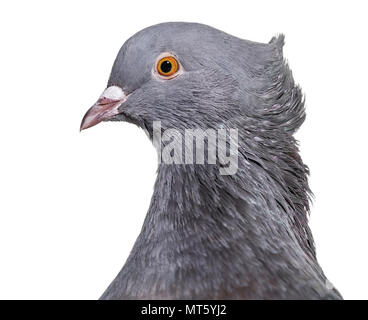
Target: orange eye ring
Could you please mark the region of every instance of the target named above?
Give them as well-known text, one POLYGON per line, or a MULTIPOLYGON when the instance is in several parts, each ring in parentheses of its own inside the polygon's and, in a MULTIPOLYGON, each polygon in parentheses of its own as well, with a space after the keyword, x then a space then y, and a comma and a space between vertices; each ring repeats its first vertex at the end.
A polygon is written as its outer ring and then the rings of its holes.
POLYGON ((169 78, 173 76, 179 69, 179 64, 177 60, 172 56, 168 56, 161 58, 157 63, 157 71, 161 76, 169 78))

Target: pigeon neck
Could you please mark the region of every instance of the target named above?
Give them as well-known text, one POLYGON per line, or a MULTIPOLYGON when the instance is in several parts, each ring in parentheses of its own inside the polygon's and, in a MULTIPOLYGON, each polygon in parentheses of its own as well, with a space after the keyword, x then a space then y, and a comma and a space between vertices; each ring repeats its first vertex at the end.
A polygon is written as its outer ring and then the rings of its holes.
POLYGON ((153 197, 145 224, 149 228, 158 223, 158 228, 150 231, 151 236, 153 232, 179 231, 186 233, 197 232, 199 227, 208 228, 208 224, 215 229, 231 232, 234 224, 242 226, 243 233, 251 234, 252 222, 259 220, 253 226, 258 229, 260 223, 267 225, 287 227, 288 231, 296 241, 307 254, 315 255, 313 239, 308 226, 309 196, 310 191, 308 185, 308 169, 302 162, 294 139, 287 136, 282 140, 273 142, 265 139, 260 136, 252 136, 250 132, 245 133, 241 132, 237 169, 236 173, 232 175, 222 175, 220 165, 174 165, 160 164, 153 197))
MULTIPOLYGON (((121 274, 130 277, 132 273, 148 278, 136 280, 152 284, 156 279, 160 279, 165 287, 170 286, 170 275, 177 277, 173 283, 184 281, 186 285, 195 287, 195 281, 209 281, 206 285, 215 287, 213 280, 222 281, 225 287, 228 277, 240 276, 249 278, 269 276, 269 270, 278 266, 280 259, 290 265, 296 256, 303 265, 309 259, 314 259, 310 249, 305 242, 305 232, 298 234, 293 206, 290 199, 286 200, 281 188, 276 188, 277 181, 268 178, 263 170, 256 170, 260 164, 243 160, 239 161, 239 172, 233 176, 221 176, 215 166, 207 167, 180 165, 160 165, 151 204, 141 232, 121 274), (211 280, 207 275, 212 273, 211 280)), ((165 293, 159 293, 155 287, 154 297, 165 297, 165 293)), ((139 284, 134 284, 137 288, 139 293, 139 284)))

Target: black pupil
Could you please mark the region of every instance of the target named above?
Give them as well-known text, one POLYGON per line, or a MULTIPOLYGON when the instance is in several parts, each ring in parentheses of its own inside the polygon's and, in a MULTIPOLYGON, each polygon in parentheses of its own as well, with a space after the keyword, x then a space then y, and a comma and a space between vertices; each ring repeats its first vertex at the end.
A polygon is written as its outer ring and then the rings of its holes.
POLYGON ((161 71, 164 73, 169 73, 171 71, 172 67, 172 65, 170 61, 166 60, 167 61, 163 61, 161 64, 161 71))

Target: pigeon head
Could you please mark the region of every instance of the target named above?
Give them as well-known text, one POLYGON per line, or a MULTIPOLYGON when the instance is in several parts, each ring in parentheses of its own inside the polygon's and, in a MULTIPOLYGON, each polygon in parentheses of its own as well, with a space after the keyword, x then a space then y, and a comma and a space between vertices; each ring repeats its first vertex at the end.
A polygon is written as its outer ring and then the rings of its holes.
POLYGON ((153 121, 161 121, 162 128, 200 128, 233 127, 242 126, 241 120, 248 117, 257 118, 259 105, 277 105, 277 91, 273 93, 272 88, 286 78, 278 79, 283 65, 281 48, 283 42, 282 37, 273 40, 268 44, 262 44, 240 39, 208 26, 194 23, 164 23, 144 29, 127 40, 120 50, 113 66, 107 88, 98 101, 87 113, 81 125, 81 129, 85 129, 103 121, 130 121, 151 132, 153 121))

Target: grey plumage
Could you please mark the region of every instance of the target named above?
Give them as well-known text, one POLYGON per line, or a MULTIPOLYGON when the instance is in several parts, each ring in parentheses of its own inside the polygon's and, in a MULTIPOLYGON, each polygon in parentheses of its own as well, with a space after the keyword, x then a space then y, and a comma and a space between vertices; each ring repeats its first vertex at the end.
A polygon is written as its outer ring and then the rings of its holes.
POLYGON ((140 234, 125 265, 103 295, 103 299, 341 299, 340 293, 330 286, 316 258, 314 243, 308 224, 310 193, 307 177, 308 169, 301 160, 293 134, 305 120, 304 100, 300 88, 295 85, 290 69, 284 60, 282 50, 285 38, 281 35, 264 44, 240 39, 205 25, 190 23, 164 23, 142 30, 126 41, 116 58, 108 84, 121 87, 130 96, 119 108, 119 113, 108 120, 131 122, 147 130, 152 137, 152 121, 161 121, 162 129, 175 128, 182 130, 189 128, 239 128, 239 168, 235 175, 219 175, 218 165, 176 165, 159 164, 152 200, 140 234), (173 52, 186 72, 169 81, 159 81, 152 76, 152 70, 156 57, 163 52, 173 52))

